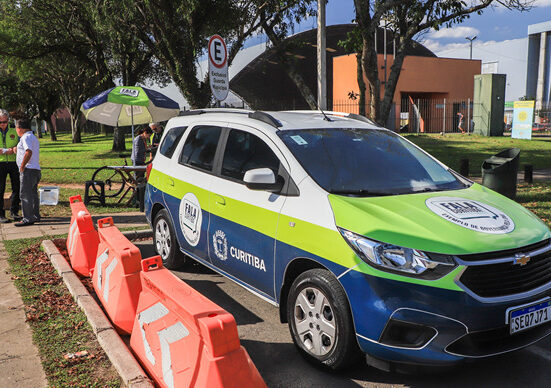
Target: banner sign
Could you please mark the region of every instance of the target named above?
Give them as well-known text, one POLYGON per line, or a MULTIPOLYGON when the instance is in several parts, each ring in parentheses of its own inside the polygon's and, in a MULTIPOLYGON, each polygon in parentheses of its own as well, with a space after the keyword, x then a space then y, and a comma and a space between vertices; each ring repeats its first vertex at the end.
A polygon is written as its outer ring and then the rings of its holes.
POLYGON ((534 101, 515 101, 514 104, 513 120, 512 131, 511 137, 519 139, 531 139, 533 122, 534 110, 534 101))
POLYGON ((225 100, 228 96, 229 88, 227 58, 228 54, 226 45, 222 37, 215 35, 210 38, 208 46, 209 68, 209 78, 211 90, 215 98, 219 101, 225 100))

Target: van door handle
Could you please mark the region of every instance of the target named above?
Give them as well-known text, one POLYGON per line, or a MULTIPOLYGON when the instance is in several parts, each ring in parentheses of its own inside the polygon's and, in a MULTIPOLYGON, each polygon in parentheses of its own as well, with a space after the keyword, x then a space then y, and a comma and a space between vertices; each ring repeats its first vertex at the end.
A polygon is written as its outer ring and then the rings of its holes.
POLYGON ((168 178, 168 182, 170 186, 174 186, 174 181, 172 179, 168 178))
POLYGON ((225 206, 226 204, 224 197, 217 195, 215 195, 215 202, 220 205, 225 206))

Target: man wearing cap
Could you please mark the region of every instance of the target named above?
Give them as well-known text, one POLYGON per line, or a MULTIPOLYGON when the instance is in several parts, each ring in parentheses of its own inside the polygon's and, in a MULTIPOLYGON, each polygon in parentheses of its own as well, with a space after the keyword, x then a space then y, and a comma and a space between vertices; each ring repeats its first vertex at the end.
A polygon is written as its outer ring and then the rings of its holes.
POLYGON ((0 131, 2 144, 0 150, 0 223, 7 223, 11 221, 6 216, 4 206, 4 195, 7 178, 9 174, 12 190, 10 201, 10 209, 11 217, 15 220, 19 220, 22 218, 18 215, 20 203, 20 198, 19 194, 20 188, 20 184, 18 168, 16 162, 16 155, 9 151, 16 146, 19 140, 16 130, 9 127, 9 114, 6 110, 0 109, 0 131))
POLYGON ((24 119, 16 120, 16 131, 20 138, 19 143, 12 150, 16 155, 16 160, 20 175, 20 196, 23 214, 23 219, 14 225, 19 227, 31 225, 40 220, 39 206, 38 185, 41 178, 41 171, 39 163, 39 142, 32 132, 29 121, 24 119))

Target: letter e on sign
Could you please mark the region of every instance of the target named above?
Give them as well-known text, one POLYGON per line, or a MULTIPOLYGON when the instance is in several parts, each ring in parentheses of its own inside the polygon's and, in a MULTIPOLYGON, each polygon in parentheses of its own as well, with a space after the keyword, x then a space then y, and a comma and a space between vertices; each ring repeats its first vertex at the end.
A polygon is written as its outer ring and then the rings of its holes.
POLYGON ((221 101, 226 99, 229 91, 229 85, 227 65, 227 47, 222 37, 218 35, 213 35, 209 40, 208 46, 209 68, 209 81, 212 94, 217 100, 221 101))

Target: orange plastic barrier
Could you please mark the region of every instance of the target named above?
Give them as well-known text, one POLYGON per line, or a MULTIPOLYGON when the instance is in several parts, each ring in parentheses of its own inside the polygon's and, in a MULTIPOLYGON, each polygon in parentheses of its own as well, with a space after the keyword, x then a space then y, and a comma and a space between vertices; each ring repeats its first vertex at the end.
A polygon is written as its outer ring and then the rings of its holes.
POLYGON ((93 272, 92 281, 96 293, 113 324, 120 332, 129 334, 132 330, 136 309, 141 288, 140 276, 141 266, 141 254, 138 248, 123 235, 114 224, 112 217, 98 220, 99 246, 97 252, 96 264, 93 272))
POLYGON ((162 261, 159 255, 142 262, 143 271, 141 275, 142 287, 130 342, 132 349, 155 382, 162 387, 267 387, 245 349, 240 344, 236 324, 233 316, 183 282, 162 266, 162 261))
POLYGON ((69 197, 72 214, 70 227, 66 245, 71 265, 76 272, 83 276, 90 277, 90 270, 94 267, 95 263, 99 239, 97 231, 95 230, 91 216, 82 200, 81 195, 69 197))

